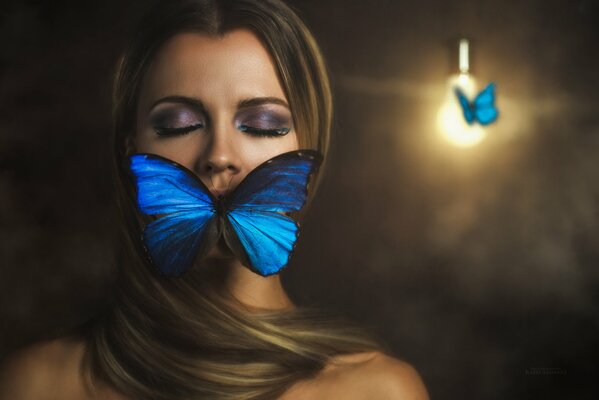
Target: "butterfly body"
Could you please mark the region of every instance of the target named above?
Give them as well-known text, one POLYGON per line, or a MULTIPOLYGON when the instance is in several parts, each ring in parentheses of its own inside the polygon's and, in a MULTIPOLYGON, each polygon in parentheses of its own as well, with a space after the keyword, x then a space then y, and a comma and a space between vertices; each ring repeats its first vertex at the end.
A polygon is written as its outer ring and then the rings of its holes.
POLYGON ((462 109, 464 117, 467 123, 471 125, 476 121, 482 125, 487 125, 493 122, 498 118, 499 112, 495 106, 495 83, 490 83, 475 97, 474 101, 470 102, 464 93, 459 87, 455 87, 454 91, 458 99, 458 101, 462 109))
POLYGON ((131 165, 137 191, 137 205, 143 214, 160 216, 145 227, 142 236, 143 242, 150 261, 164 276, 179 276, 191 268, 197 258, 205 256, 221 237, 243 264, 260 275, 266 276, 279 272, 288 262, 297 240, 299 227, 297 222, 284 213, 301 210, 307 197, 307 187, 310 176, 316 171, 323 157, 317 152, 310 150, 299 150, 282 154, 263 163, 250 172, 233 191, 217 198, 195 174, 177 163, 157 155, 149 154, 136 154, 130 157, 131 165))

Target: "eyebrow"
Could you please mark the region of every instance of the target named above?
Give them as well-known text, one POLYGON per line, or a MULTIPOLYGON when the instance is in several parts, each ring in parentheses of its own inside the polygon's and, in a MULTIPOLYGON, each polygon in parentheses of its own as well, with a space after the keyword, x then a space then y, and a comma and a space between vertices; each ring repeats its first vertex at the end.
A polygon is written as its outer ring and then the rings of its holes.
MULTIPOLYGON (((200 111, 206 111, 206 108, 200 99, 184 96, 174 95, 164 97, 157 100, 150 106, 149 111, 155 108, 159 104, 167 102, 172 103, 178 103, 188 105, 195 108, 200 111)), ((237 109, 240 109, 258 106, 266 104, 277 104, 290 109, 286 101, 277 97, 254 97, 240 100, 237 104, 237 109)))

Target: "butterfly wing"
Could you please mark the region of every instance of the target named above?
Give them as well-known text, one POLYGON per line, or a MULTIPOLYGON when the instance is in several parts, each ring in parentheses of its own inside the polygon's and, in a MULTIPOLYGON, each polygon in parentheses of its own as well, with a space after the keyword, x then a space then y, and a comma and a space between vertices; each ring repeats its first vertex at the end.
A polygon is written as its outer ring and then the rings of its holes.
POLYGON ((267 276, 277 273, 288 263, 298 237, 299 225, 289 217, 276 212, 260 211, 238 209, 228 214, 229 229, 225 229, 225 240, 244 264, 257 273, 263 276, 267 276), (235 235, 230 234, 235 231, 235 235))
POLYGON ((154 154, 136 154, 130 157, 130 168, 134 175, 137 191, 137 202, 140 209, 145 215, 153 215, 168 214, 193 209, 214 210, 214 201, 210 192, 205 186, 193 173, 182 166, 172 161, 154 154))
POLYGON ((164 275, 177 276, 188 270, 193 264, 198 254, 204 254, 217 239, 214 199, 208 189, 193 173, 177 163, 153 154, 137 154, 130 157, 130 168, 133 173, 137 190, 137 203, 140 210, 147 215, 159 215, 158 219, 147 225, 143 232, 143 241, 150 260, 164 275))
POLYGON ((312 150, 298 150, 281 154, 261 164, 248 174, 227 200, 227 209, 242 208, 254 210, 277 212, 288 212, 300 210, 306 201, 307 195, 307 187, 310 176, 316 171, 322 161, 322 157, 319 152, 312 150))
POLYGON ((218 233, 216 227, 216 220, 212 214, 207 213, 203 210, 193 210, 170 214, 148 224, 143 232, 143 240, 145 248, 151 262, 163 275, 173 277, 179 276, 191 268, 197 257, 205 255, 218 239, 218 233))
POLYGON ((486 88, 477 95, 474 101, 474 110, 476 119, 480 122, 481 125, 485 125, 489 124, 497 119, 498 115, 498 111, 494 104, 495 100, 495 83, 490 83, 486 88))
POLYGON ((475 116, 473 110, 473 108, 463 91, 459 87, 455 86, 454 91, 462 108, 463 114, 465 119, 468 124, 473 124, 475 116))
POLYGON ((227 200, 226 206, 228 217, 224 232, 225 239, 232 250, 249 268, 264 276, 279 272, 288 262, 297 240, 299 227, 296 221, 282 213, 298 211, 302 208, 306 201, 310 176, 317 170, 322 160, 320 153, 310 150, 299 150, 282 154, 267 161, 249 173, 227 200))

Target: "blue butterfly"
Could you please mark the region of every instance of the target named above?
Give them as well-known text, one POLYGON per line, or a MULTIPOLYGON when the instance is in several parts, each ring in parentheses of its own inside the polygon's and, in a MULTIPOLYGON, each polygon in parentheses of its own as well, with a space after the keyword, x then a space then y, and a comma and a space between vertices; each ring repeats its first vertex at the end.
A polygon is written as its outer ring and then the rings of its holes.
POLYGON ((287 265, 297 240, 299 227, 296 221, 283 213, 299 211, 306 201, 309 177, 319 168, 323 156, 315 150, 296 150, 279 155, 261 164, 249 173, 233 192, 217 199, 194 173, 173 161, 154 154, 135 154, 130 157, 130 168, 133 174, 137 192, 137 205, 143 214, 159 217, 144 227, 142 237, 145 248, 151 262, 164 276, 180 276, 192 266, 197 258, 203 258, 222 236, 226 244, 245 266, 263 276, 274 275, 287 265))
POLYGON ((477 95, 473 102, 469 102, 469 101, 463 92, 459 87, 455 87, 454 90, 462 108, 465 120, 471 125, 473 124, 476 119, 481 125, 486 125, 491 123, 497 119, 499 113, 494 104, 495 98, 495 83, 491 83, 477 95))

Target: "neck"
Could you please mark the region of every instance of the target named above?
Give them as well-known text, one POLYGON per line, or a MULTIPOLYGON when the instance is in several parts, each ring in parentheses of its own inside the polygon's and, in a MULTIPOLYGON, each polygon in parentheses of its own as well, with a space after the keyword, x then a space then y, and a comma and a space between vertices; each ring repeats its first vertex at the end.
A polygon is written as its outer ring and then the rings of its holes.
POLYGON ((232 258, 230 259, 222 260, 226 267, 227 272, 222 283, 224 290, 237 300, 250 309, 255 308, 273 310, 293 309, 295 306, 288 296, 283 287, 279 274, 263 277, 253 272, 242 264, 239 260, 232 258))

